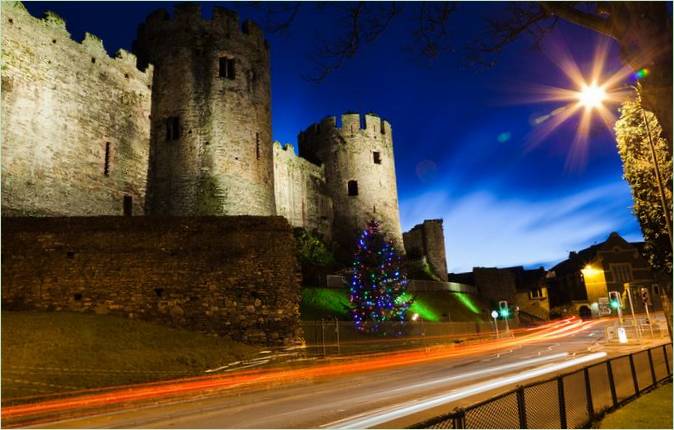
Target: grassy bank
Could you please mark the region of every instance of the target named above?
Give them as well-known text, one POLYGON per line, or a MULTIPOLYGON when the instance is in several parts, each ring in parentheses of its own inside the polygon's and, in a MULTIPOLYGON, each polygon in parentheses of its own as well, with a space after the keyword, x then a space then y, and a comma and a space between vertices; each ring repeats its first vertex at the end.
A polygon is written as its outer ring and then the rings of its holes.
POLYGON ((256 348, 221 338, 113 316, 59 312, 2 312, 2 392, 3 402, 13 398, 88 388, 144 382, 190 375, 202 374, 204 370, 254 356, 258 352, 256 348))
MULTIPOLYGON (((489 320, 485 316, 482 305, 471 296, 463 293, 454 293, 449 292, 419 292, 414 294, 414 301, 409 311, 411 314, 418 313, 424 320, 436 322, 443 321, 474 321, 489 320)), ((303 320, 335 319, 350 320, 349 312, 350 306, 347 289, 304 288, 300 310, 303 320)))
POLYGON ((672 429, 672 384, 668 383, 637 399, 629 403, 623 407, 607 415, 599 424, 598 428, 607 429, 672 429))

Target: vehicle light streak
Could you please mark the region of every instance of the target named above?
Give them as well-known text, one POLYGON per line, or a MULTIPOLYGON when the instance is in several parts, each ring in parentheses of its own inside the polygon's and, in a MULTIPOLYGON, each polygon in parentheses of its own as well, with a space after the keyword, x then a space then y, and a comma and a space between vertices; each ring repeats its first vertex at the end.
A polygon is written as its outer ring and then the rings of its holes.
POLYGON ((420 402, 408 402, 387 410, 355 418, 350 418, 327 424, 320 427, 338 428, 342 429, 365 428, 385 423, 453 401, 463 399, 467 397, 503 387, 567 368, 606 357, 606 352, 598 352, 560 363, 551 364, 519 373, 515 375, 500 378, 490 381, 472 385, 448 394, 439 395, 420 402))
POLYGON ((1 413, 2 419, 67 411, 81 411, 85 409, 151 399, 156 400, 205 391, 224 390, 254 384, 287 383, 304 379, 346 375, 351 373, 373 371, 475 354, 486 354, 535 342, 555 339, 573 335, 602 321, 585 322, 577 318, 573 317, 565 320, 545 324, 532 331, 521 330, 522 336, 504 339, 488 339, 478 342, 460 345, 437 345, 427 350, 422 348, 392 353, 392 352, 363 355, 330 363, 318 363, 300 368, 282 367, 252 370, 239 370, 225 374, 211 375, 134 385, 125 387, 109 388, 107 392, 85 393, 73 397, 50 400, 34 403, 3 407, 1 413))

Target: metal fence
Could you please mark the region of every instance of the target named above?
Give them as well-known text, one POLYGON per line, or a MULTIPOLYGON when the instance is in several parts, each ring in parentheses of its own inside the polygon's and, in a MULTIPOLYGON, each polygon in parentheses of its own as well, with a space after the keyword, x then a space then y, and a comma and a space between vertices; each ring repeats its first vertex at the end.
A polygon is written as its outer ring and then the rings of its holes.
POLYGON ((450 413, 430 419, 412 426, 410 428, 462 429, 537 428, 586 428, 594 420, 607 411, 615 408, 662 382, 672 378, 672 343, 660 346, 603 361, 553 378, 519 387, 511 391, 464 408, 456 409, 450 413))
MULTIPOLYGON (((320 321, 302 321, 303 337, 308 348, 307 352, 322 355, 331 355, 343 353, 357 352, 363 349, 362 345, 368 345, 370 350, 376 347, 384 350, 387 345, 394 349, 404 346, 427 346, 477 338, 486 338, 495 337, 495 331, 494 324, 489 322, 445 322, 407 321, 403 324, 389 321, 382 323, 380 335, 365 334, 356 330, 353 321, 338 321, 333 319, 320 321)), ((505 321, 498 320, 499 336, 506 337, 510 335, 506 330, 505 321)), ((509 330, 519 327, 518 320, 509 320, 508 324, 509 330)))

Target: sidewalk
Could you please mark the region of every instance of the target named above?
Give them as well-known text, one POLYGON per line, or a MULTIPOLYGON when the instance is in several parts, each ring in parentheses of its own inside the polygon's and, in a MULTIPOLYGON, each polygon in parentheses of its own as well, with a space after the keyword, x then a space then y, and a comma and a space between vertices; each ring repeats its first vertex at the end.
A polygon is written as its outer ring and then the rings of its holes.
POLYGON ((607 415, 598 423, 597 428, 606 429, 672 429, 672 383, 667 383, 629 403, 625 406, 607 415))

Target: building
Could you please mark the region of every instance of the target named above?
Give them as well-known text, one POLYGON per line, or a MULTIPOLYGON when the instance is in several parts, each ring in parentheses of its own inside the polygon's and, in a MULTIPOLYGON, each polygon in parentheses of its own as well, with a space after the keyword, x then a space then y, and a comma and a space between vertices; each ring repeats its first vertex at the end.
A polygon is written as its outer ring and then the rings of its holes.
POLYGON ((269 47, 260 28, 250 21, 240 23, 236 13, 214 6, 212 19, 203 19, 198 3, 176 5, 173 15, 162 9, 151 14, 139 27, 132 53, 121 50, 110 59, 101 40, 89 33, 80 43, 71 39, 63 20, 51 12, 42 19, 33 18, 20 2, 2 2, 3 71, 2 76, 2 216, 168 215, 173 216, 233 215, 285 216, 293 226, 316 232, 351 250, 355 236, 372 217, 381 221, 385 233, 402 250, 403 244, 399 215, 391 124, 375 114, 331 116, 299 133, 299 156, 288 147, 272 143, 269 47))
MULTIPOLYGON (((644 312, 644 306, 640 296, 641 287, 648 290, 652 304, 655 309, 661 309, 660 297, 662 282, 652 270, 646 259, 642 254, 642 245, 628 242, 617 233, 612 232, 606 241, 569 254, 569 258, 552 267, 548 281, 552 306, 565 308, 567 312, 587 317, 599 315, 599 299, 608 298, 609 291, 616 291, 623 295, 626 286, 629 286, 635 312, 644 312)), ((629 303, 622 304, 629 309, 629 303)))
POLYGON ((546 281, 547 272, 542 268, 528 270, 521 266, 505 268, 497 268, 475 267, 472 272, 453 274, 449 274, 449 281, 475 286, 480 297, 489 303, 492 309, 496 309, 499 301, 506 300, 511 308, 518 312, 520 318, 532 321, 549 319, 550 313, 550 306, 546 281))
POLYGON ((424 259, 432 272, 440 281, 448 281, 448 276, 445 245, 442 219, 435 219, 433 220, 424 220, 424 222, 413 227, 410 231, 403 234, 403 239, 406 253, 410 259, 424 259))

